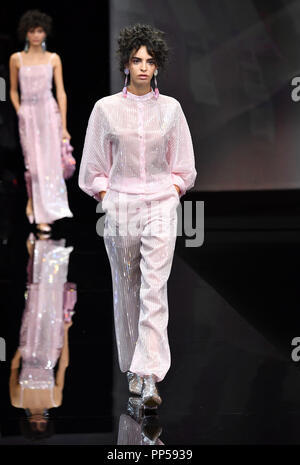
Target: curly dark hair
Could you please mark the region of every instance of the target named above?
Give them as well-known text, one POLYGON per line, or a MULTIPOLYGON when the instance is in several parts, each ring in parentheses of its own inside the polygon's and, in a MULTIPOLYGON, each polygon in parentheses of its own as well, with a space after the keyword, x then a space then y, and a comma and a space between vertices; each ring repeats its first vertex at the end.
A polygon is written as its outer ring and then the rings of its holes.
MULTIPOLYGON (((138 24, 121 29, 118 41, 119 48, 117 49, 116 54, 119 60, 119 69, 123 77, 124 75, 124 70, 125 66, 129 61, 131 53, 138 50, 142 45, 146 46, 148 52, 154 59, 157 67, 163 69, 165 68, 168 61, 168 55, 170 50, 164 38, 165 34, 163 31, 156 29, 150 25, 137 23, 138 24)), ((130 83, 130 73, 128 76, 130 83)))
POLYGON ((41 27, 43 28, 47 36, 51 35, 52 31, 52 18, 48 15, 36 9, 32 9, 34 10, 29 10, 24 13, 21 17, 19 21, 18 27, 17 29, 18 37, 21 41, 25 41, 27 32, 32 28, 41 27))
POLYGON ((29 422, 28 418, 23 417, 19 419, 19 424, 22 435, 27 439, 35 441, 38 441, 52 436, 55 434, 55 430, 54 423, 53 419, 48 419, 46 424, 45 426, 45 430, 41 431, 34 429, 32 424, 29 422))

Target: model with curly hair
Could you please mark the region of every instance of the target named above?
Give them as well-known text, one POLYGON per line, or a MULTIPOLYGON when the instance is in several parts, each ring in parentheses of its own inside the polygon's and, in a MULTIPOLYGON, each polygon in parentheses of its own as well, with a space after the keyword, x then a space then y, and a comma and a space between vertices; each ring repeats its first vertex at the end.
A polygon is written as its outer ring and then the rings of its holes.
POLYGON ((141 395, 145 406, 155 408, 163 402, 155 383, 162 381, 170 367, 171 361, 167 329, 168 321, 167 281, 170 275, 177 233, 177 207, 184 193, 193 187, 197 175, 191 136, 186 119, 180 104, 175 98, 159 93, 156 78, 158 71, 166 64, 169 49, 165 41, 163 32, 145 24, 136 24, 120 31, 118 51, 120 70, 126 74, 125 85, 122 91, 102 98, 95 103, 88 122, 79 175, 79 185, 82 190, 102 203, 105 214, 104 241, 110 263, 112 276, 115 328, 120 368, 122 372, 127 372, 130 393, 141 395), (152 86, 153 79, 155 84, 155 91, 152 86))
POLYGON ((26 213, 30 223, 36 222, 38 230, 51 232, 51 225, 55 220, 65 217, 74 217, 68 206, 67 190, 63 174, 61 155, 61 141, 65 138, 71 138, 66 126, 67 97, 64 89, 61 60, 59 55, 46 50, 46 39, 52 30, 52 18, 38 10, 29 10, 24 13, 19 22, 18 29, 19 40, 26 40, 24 51, 12 54, 9 61, 10 71, 10 97, 13 105, 17 112, 20 140, 25 162, 25 176, 28 198, 26 213), (52 83, 53 75, 55 79, 57 102, 52 93, 52 83), (20 87, 21 104, 18 89, 18 83, 20 87))

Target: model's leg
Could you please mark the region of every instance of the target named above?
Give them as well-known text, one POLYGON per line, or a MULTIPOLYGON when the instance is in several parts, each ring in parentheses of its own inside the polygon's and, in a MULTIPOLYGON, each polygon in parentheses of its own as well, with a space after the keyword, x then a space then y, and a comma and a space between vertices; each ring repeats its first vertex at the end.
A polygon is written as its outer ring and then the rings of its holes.
POLYGON ((26 208, 26 214, 30 223, 33 223, 34 221, 34 215, 32 197, 32 184, 31 175, 29 170, 26 170, 24 174, 25 181, 28 199, 27 205, 26 208))
MULTIPOLYGON (((174 189, 172 193, 160 200, 159 208, 152 208, 142 232, 141 243, 141 261, 140 265, 141 271, 140 306, 139 335, 130 370, 142 376, 147 375, 155 375, 156 381, 162 381, 170 367, 171 358, 167 330, 168 318, 167 280, 170 274, 176 241, 177 215, 176 209, 179 200, 174 195, 174 189), (162 227, 168 227, 164 232, 160 232, 162 227)), ((147 202, 148 207, 151 202, 147 202)))
MULTIPOLYGON (((123 373, 129 370, 135 347, 138 335, 138 324, 140 305, 140 284, 141 280, 140 261, 140 236, 119 235, 119 231, 114 229, 116 218, 112 211, 118 212, 118 192, 109 191, 109 199, 111 203, 107 209, 105 221, 104 236, 104 241, 110 264, 112 277, 115 331, 120 369, 123 373)), ((126 208, 123 204, 121 208, 126 208)))

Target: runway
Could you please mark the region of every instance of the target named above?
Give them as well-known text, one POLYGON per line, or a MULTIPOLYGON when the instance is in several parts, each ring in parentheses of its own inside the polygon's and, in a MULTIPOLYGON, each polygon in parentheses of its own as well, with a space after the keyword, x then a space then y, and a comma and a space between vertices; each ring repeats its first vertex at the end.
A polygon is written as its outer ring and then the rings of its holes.
MULTIPOLYGON (((206 202, 207 212, 204 244, 197 248, 185 247, 185 237, 178 237, 168 289, 170 315, 168 332, 172 359, 171 367, 165 379, 158 385, 163 401, 156 413, 142 412, 135 406, 128 409, 129 394, 126 376, 119 369, 114 336, 111 277, 109 265, 102 238, 96 235, 95 224, 74 219, 57 222, 51 240, 58 241, 65 240, 64 247, 73 247, 68 264, 68 280, 77 284, 77 301, 74 309, 73 324, 69 330, 69 365, 66 370, 62 406, 50 409, 50 415, 54 425, 54 435, 40 441, 44 444, 96 444, 100 445, 135 444, 193 445, 210 444, 294 444, 299 442, 299 425, 300 403, 298 394, 300 386, 299 362, 292 360, 292 339, 299 336, 299 299, 298 266, 300 255, 300 238, 296 219, 286 212, 284 229, 281 216, 274 217, 270 210, 255 218, 246 209, 247 229, 240 215, 227 215, 225 221, 210 197, 206 202), (155 440, 147 435, 147 420, 151 425, 155 440)), ((12 407, 9 396, 10 361, 19 341, 27 277, 28 253, 26 242, 30 233, 30 226, 22 215, 20 202, 19 212, 7 219, 11 227, 8 240, 2 239, 0 254, 2 310, 1 335, 7 342, 7 362, 1 362, 1 428, 0 445, 29 443, 20 430, 20 418, 24 416, 23 410, 12 407)))

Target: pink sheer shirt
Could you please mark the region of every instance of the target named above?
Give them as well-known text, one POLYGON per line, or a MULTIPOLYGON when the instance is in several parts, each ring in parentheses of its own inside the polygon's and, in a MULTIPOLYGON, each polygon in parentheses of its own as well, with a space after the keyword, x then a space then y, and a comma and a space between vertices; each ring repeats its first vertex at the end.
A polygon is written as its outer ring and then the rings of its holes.
POLYGON ((110 188, 120 192, 145 194, 158 192, 167 188, 172 184, 178 185, 180 189, 179 196, 183 196, 187 191, 193 187, 197 175, 192 140, 188 125, 180 104, 175 98, 162 94, 156 99, 152 87, 150 92, 140 96, 127 91, 126 99, 121 92, 101 98, 96 102, 90 115, 86 132, 82 158, 79 173, 79 187, 85 192, 99 201, 101 200, 99 193, 110 188))

